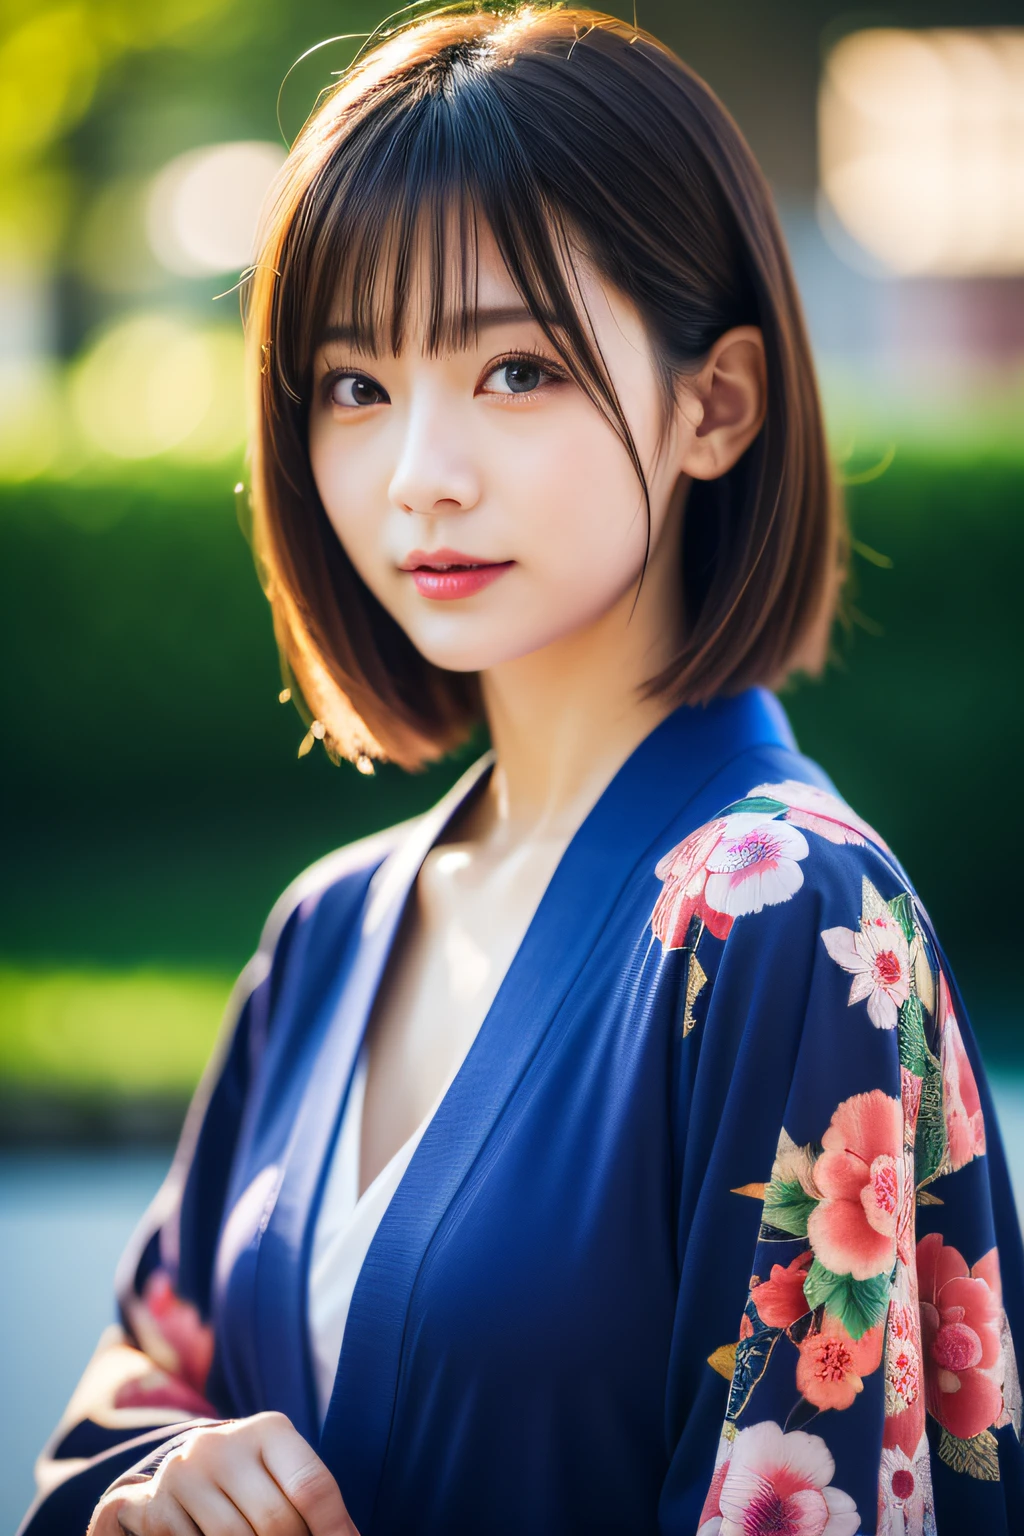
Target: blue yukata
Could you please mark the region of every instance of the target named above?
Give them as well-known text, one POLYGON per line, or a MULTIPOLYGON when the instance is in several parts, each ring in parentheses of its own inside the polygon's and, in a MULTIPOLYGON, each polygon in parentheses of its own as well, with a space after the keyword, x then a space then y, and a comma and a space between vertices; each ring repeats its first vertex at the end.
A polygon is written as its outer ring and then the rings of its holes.
POLYGON ((485 782, 491 759, 482 758, 429 814, 321 860, 281 900, 233 997, 223 1044, 194 1102, 172 1170, 121 1266, 121 1335, 106 1340, 47 1450, 25 1536, 79 1536, 104 1488, 131 1468, 156 1464, 185 1425, 276 1410, 286 1414, 334 1472, 360 1536, 565 1536, 612 1532, 642 1536, 1004 1536, 1024 1530, 1021 1400, 1013 1338, 1024 1339, 1024 1271, 1018 1222, 990 1097, 962 1004, 922 906, 893 854, 796 747, 779 704, 757 688, 703 708, 678 707, 631 753, 570 841, 473 1045, 421 1139, 377 1229, 356 1282, 325 1422, 317 1414, 306 1307, 311 1233, 362 1037, 417 871, 450 818, 485 782))

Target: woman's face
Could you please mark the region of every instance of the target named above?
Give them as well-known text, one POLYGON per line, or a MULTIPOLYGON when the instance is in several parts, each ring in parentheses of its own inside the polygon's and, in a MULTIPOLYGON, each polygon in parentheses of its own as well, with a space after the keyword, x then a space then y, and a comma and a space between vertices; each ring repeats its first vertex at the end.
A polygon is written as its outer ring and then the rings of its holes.
MULTIPOLYGON (((424 656, 442 668, 483 672, 593 625, 620 603, 627 615, 646 552, 647 520, 641 487, 623 444, 600 411, 573 382, 517 292, 492 241, 481 242, 478 270, 479 325, 464 349, 430 357, 415 323, 415 287, 406 344, 399 356, 361 353, 335 327, 316 353, 309 435, 311 465, 325 510, 356 570, 424 656)), ((662 389, 642 322, 619 291, 584 271, 579 277, 590 322, 647 472, 651 501, 651 565, 677 558, 683 494, 678 437, 696 426, 677 410, 666 428, 662 389)))

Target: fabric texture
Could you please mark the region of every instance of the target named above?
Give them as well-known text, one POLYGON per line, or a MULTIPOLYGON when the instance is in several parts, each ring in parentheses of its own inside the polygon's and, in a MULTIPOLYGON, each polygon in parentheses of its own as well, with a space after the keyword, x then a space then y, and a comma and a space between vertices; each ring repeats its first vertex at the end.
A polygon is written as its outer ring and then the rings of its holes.
POLYGON ((469 1053, 425 1130, 379 1223, 354 1287, 331 1399, 321 1426, 309 1337, 308 1276, 317 1212, 368 1015, 422 858, 490 769, 483 759, 428 816, 324 860, 283 899, 235 995, 221 1051, 195 1101, 173 1169, 120 1268, 122 1333, 99 1352, 50 1446, 24 1536, 83 1531, 99 1492, 191 1422, 282 1410, 331 1466, 362 1536, 615 1532, 652 1536, 958 1536, 970 1530, 1005 1536, 1022 1528, 1024 1469, 1014 1337, 1024 1337, 1024 1258, 998 1128, 963 1006, 926 914, 895 857, 796 748, 777 701, 754 690, 700 709, 678 708, 633 752, 571 840, 469 1053))

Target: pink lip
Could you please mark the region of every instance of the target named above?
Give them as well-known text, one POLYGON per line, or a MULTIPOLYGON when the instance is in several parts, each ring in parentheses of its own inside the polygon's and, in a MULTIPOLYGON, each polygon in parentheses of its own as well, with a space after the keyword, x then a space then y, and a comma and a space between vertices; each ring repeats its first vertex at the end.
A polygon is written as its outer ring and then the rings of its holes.
POLYGON ((399 568, 410 573, 419 595, 436 600, 450 600, 469 596, 489 585, 513 565, 515 561, 495 562, 480 561, 469 555, 447 548, 443 548, 430 552, 413 550, 399 568))

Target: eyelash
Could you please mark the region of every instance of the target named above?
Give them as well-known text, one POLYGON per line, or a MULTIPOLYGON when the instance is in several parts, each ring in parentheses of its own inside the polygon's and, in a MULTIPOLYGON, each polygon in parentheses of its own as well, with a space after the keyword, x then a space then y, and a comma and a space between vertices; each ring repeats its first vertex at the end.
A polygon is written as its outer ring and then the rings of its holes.
MULTIPOLYGON (((526 362, 536 364, 543 374, 547 376, 545 382, 561 383, 566 381, 569 376, 564 368, 542 354, 528 351, 512 351, 493 360, 483 377, 488 378, 494 373, 514 362, 526 362)), ((532 400, 540 390, 508 393, 508 395, 496 394, 495 397, 505 402, 516 400, 532 400)))
MULTIPOLYGON (((511 351, 494 359, 488 366, 482 378, 487 379, 494 373, 514 362, 527 362, 536 364, 547 378, 543 382, 561 383, 567 381, 569 375, 563 367, 542 354, 528 351, 511 351)), ((333 370, 324 377, 322 388, 325 401, 329 406, 333 390, 338 381, 345 378, 364 379, 376 388, 382 388, 368 375, 358 370, 341 368, 333 370)), ((515 392, 504 395, 495 392, 493 396, 505 402, 520 400, 532 400, 539 393, 539 389, 529 391, 515 392)), ((355 409, 350 407, 338 409, 355 409)))

